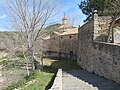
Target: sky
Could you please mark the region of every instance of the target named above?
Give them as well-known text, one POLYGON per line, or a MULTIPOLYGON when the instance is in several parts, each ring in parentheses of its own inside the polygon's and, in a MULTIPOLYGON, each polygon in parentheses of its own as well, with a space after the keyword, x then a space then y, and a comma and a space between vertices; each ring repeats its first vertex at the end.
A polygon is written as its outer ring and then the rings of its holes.
MULTIPOLYGON (((54 21, 50 22, 52 21, 50 19, 49 23, 55 22, 53 23, 62 23, 62 22, 61 18, 62 19, 64 15, 64 12, 68 20, 68 24, 78 27, 76 26, 81 25, 79 26, 83 25, 83 20, 85 20, 86 16, 82 13, 78 6, 78 4, 82 1, 80 0, 59 0, 59 5, 58 3, 59 9, 59 13, 54 17, 54 21), (74 23, 73 21, 74 19, 74 23)), ((5 14, 4 9, 5 8, 0 8, 0 31, 7 31, 9 26, 8 20, 8 16, 5 14)), ((0 5, 3 5, 4 4, 4 0, 0 0, 0 5)))
POLYGON ((72 20, 73 19, 74 19, 76 23, 75 22, 75 26, 81 25, 79 26, 83 25, 83 20, 85 20, 86 16, 82 13, 78 6, 78 4, 82 1, 80 0, 60 0, 61 2, 61 8, 62 8, 60 13, 59 14, 58 18, 59 17, 58 19, 61 20, 61 19, 64 15, 64 11, 65 13, 65 14, 68 20, 68 23, 71 24, 72 20))

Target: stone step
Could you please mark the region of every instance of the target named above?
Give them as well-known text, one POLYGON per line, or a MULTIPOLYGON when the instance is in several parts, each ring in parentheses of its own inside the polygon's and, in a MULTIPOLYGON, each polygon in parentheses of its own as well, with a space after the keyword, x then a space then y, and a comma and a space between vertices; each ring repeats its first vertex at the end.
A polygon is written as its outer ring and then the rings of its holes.
POLYGON ((120 90, 120 84, 118 84, 114 82, 98 76, 90 73, 83 70, 70 70, 68 71, 63 71, 63 84, 62 82, 63 86, 63 90, 120 90))

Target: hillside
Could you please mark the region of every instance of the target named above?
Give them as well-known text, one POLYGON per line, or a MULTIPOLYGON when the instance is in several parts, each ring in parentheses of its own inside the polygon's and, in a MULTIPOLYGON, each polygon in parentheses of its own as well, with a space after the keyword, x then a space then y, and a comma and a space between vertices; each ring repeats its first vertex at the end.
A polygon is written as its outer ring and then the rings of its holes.
POLYGON ((50 25, 45 28, 43 32, 44 32, 43 37, 45 37, 52 34, 54 31, 57 31, 57 28, 62 24, 52 24, 54 25, 50 25))
MULTIPOLYGON (((20 44, 19 39, 18 41, 19 38, 17 34, 17 32, 12 31, 14 32, 9 31, 11 32, 7 31, 1 31, 0 34, 0 48, 6 48, 4 47, 11 48, 18 47, 20 44)), ((41 37, 43 37, 43 38, 47 36, 52 34, 53 32, 57 30, 57 28, 62 24, 53 24, 55 25, 50 25, 44 28, 42 32, 41 37)), ((40 39, 36 42, 37 44, 37 46, 41 46, 41 39, 40 39)))

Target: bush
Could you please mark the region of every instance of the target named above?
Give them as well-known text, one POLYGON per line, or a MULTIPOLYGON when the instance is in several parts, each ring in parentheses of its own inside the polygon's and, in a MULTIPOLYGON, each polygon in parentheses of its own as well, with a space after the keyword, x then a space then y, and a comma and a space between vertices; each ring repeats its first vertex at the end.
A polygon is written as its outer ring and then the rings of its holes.
POLYGON ((7 64, 8 66, 8 61, 4 60, 1 62, 0 61, 0 65, 6 66, 7 64))
POLYGON ((24 56, 22 52, 20 51, 18 52, 16 52, 16 56, 19 57, 24 58, 24 56))

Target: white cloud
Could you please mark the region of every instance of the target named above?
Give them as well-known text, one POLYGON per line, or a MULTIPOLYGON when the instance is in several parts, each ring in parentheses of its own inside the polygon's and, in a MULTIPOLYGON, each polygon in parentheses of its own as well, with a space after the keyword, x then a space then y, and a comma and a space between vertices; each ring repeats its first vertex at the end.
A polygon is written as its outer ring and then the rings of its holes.
POLYGON ((0 19, 2 19, 6 17, 6 15, 4 13, 1 17, 0 15, 0 19))
POLYGON ((10 31, 8 29, 4 28, 0 28, 0 31, 10 31))

